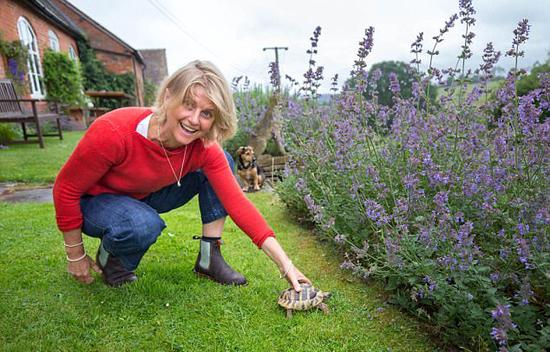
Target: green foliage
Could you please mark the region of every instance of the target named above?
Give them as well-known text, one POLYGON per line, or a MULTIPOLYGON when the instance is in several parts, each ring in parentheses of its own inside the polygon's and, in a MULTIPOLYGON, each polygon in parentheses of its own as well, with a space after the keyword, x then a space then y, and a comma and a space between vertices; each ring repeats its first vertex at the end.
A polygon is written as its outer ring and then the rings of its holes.
POLYGON ((540 87, 540 81, 538 75, 542 73, 550 73, 550 60, 548 62, 534 66, 529 74, 524 76, 520 79, 518 81, 516 85, 518 95, 521 96, 528 94, 531 91, 535 89, 540 87))
MULTIPOLYGON (((370 77, 375 74, 373 72, 380 71, 381 75, 374 90, 378 98, 378 103, 387 106, 392 106, 394 105, 392 92, 390 90, 390 85, 389 74, 393 72, 396 74, 400 84, 401 92, 401 96, 404 98, 410 98, 412 95, 412 84, 414 80, 413 70, 411 66, 403 62, 397 61, 386 61, 373 64, 368 72, 370 77)), ((367 90, 367 96, 371 95, 372 93, 372 88, 367 90)))
MULTIPOLYGON (((368 86, 365 95, 366 99, 371 99, 375 94, 378 104, 391 107, 394 105, 394 100, 393 95, 390 89, 390 81, 389 76, 392 72, 396 74, 400 87, 400 97, 404 99, 408 99, 412 97, 413 84, 417 79, 415 69, 405 62, 397 61, 384 61, 372 65, 368 73, 368 77, 375 77, 380 76, 375 86, 368 86)), ((429 90, 430 94, 429 98, 431 102, 435 101, 437 94, 437 89, 434 85, 430 84, 429 90)), ((353 86, 353 82, 349 82, 352 86, 353 86)))
POLYGON ((3 123, 4 124, 0 124, 0 145, 5 145, 9 143, 11 141, 17 138, 19 134, 18 133, 17 125, 13 124, 9 124, 3 123))
POLYGON ((25 82, 27 71, 28 49, 18 40, 9 42, 3 40, 0 34, 0 55, 4 56, 6 60, 6 75, 13 83, 18 95, 23 96, 26 92, 26 86, 25 82))
POLYGON ((82 92, 82 81, 80 71, 77 62, 70 59, 66 53, 59 52, 55 52, 51 50, 46 50, 43 57, 44 78, 44 82, 47 93, 49 99, 73 106, 81 106, 84 102, 84 98, 82 92))
POLYGON ((156 97, 156 93, 158 88, 154 83, 148 80, 144 80, 144 102, 145 106, 153 106, 155 102, 156 97))
MULTIPOLYGON (((135 93, 135 79, 133 75, 128 73, 122 74, 115 74, 108 71, 103 64, 96 57, 95 52, 86 41, 79 40, 78 44, 80 56, 83 84, 85 90, 121 91, 133 96, 135 93)), ((115 99, 100 99, 99 106, 113 109, 120 106, 120 101, 115 99)), ((135 102, 130 103, 135 105, 135 102)))

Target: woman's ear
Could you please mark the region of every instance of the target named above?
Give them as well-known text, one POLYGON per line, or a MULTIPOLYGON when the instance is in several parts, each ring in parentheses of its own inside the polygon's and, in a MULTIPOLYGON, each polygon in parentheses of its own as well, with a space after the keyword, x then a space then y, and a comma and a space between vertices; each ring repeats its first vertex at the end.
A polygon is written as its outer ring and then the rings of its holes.
POLYGON ((170 100, 171 96, 170 92, 168 88, 166 88, 164 97, 164 101, 162 102, 166 103, 170 100))

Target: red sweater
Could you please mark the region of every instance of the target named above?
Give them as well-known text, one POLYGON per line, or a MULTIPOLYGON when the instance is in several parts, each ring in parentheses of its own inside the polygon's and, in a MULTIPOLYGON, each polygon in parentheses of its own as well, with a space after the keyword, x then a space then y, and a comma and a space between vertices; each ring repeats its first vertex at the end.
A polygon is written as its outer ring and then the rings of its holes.
MULTIPOLYGON (((80 228, 83 220, 79 202, 82 194, 96 195, 104 193, 126 195, 137 199, 141 199, 154 192, 176 182, 175 178, 161 147, 138 133, 136 129, 139 122, 153 112, 149 108, 126 108, 115 110, 96 120, 90 127, 58 175, 54 184, 53 193, 57 224, 62 232, 80 228)), ((267 237, 274 236, 274 232, 241 190, 229 166, 223 151, 217 143, 206 148, 199 138, 187 146, 186 158, 183 168, 183 175, 201 168, 227 212, 234 221, 251 239, 259 248, 267 237)), ((166 151, 178 176, 184 153, 184 147, 166 151)))

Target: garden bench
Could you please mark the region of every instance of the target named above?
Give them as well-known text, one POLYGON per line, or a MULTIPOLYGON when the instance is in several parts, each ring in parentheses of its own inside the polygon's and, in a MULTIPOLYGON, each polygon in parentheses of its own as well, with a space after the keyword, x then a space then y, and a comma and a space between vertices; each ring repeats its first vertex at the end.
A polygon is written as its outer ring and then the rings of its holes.
POLYGON ((15 141, 22 143, 39 143, 40 148, 44 148, 44 136, 59 136, 60 140, 63 140, 60 119, 59 107, 57 103, 39 99, 22 99, 18 97, 14 87, 12 81, 8 79, 0 79, 0 123, 21 123, 24 141, 15 141), (57 133, 44 134, 41 124, 42 120, 56 120, 57 129, 57 133), (44 112, 39 112, 37 105, 39 102, 53 103, 54 111, 44 112), (36 126, 36 134, 31 134, 27 133, 26 123, 34 123, 36 126), (30 110, 22 108, 22 103, 32 106, 30 110), (29 140, 29 137, 38 137, 38 140, 29 140))

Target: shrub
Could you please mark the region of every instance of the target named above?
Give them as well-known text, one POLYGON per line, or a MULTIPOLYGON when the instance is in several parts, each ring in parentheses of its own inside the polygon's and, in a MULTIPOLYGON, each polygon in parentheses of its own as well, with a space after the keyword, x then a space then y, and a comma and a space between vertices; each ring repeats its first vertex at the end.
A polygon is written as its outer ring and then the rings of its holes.
MULTIPOLYGON (((325 108, 299 102, 290 104, 286 115, 293 121, 285 125, 286 142, 296 163, 287 170, 289 175, 278 189, 281 199, 300 216, 307 216, 324 238, 332 239, 346 254, 342 267, 351 270, 364 279, 375 278, 384 282, 394 302, 415 315, 432 323, 447 343, 467 349, 484 350, 539 351, 548 346, 550 337, 550 154, 550 122, 538 118, 550 105, 550 76, 541 76, 541 87, 520 98, 514 88, 519 76, 517 69, 512 70, 493 101, 489 97, 487 86, 500 53, 494 51, 492 44, 487 45, 479 72, 480 80, 469 93, 464 88, 470 76, 465 64, 472 55, 470 49, 475 21, 471 1, 460 1, 460 16, 453 15, 435 39, 435 44, 429 52, 430 63, 427 74, 418 73, 410 99, 402 98, 399 79, 389 78, 395 104, 389 108, 363 98, 366 88, 377 84, 376 77, 367 77, 365 59, 372 49, 374 30, 370 27, 361 43, 352 74, 357 86, 343 89, 338 99, 325 108), (439 70, 432 66, 432 58, 437 55, 436 47, 458 18, 465 28, 459 69, 439 70), (426 97, 429 83, 435 80, 447 86, 436 107, 426 97), (492 112, 496 105, 502 105, 502 114, 495 121, 492 112)), ((517 59, 521 55, 520 48, 529 35, 529 25, 525 19, 516 27, 512 48, 506 54, 517 59)), ((412 63, 418 65, 424 39, 420 34, 412 47, 415 58, 412 63)))
POLYGON ((73 106, 81 106, 84 102, 82 81, 77 61, 71 60, 66 53, 59 52, 55 52, 51 50, 46 50, 43 57, 44 78, 44 82, 48 98, 49 99, 73 106))
POLYGON ((0 124, 0 145, 5 145, 14 140, 19 136, 19 129, 18 129, 16 124, 0 124))

